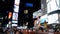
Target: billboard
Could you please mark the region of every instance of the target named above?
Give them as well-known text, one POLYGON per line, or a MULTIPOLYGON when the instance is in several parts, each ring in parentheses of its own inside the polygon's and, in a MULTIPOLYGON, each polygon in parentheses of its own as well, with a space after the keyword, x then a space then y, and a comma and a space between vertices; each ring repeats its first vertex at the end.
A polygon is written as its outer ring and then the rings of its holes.
POLYGON ((18 23, 18 21, 12 21, 12 23, 18 23))
POLYGON ((17 26, 17 24, 12 24, 12 26, 17 26))
POLYGON ((13 14, 12 20, 18 20, 18 14, 19 13, 15 12, 13 14))
POLYGON ((58 14, 56 13, 54 14, 52 14, 48 16, 48 24, 59 23, 58 20, 58 14))
POLYGON ((15 5, 14 6, 14 12, 19 12, 19 6, 15 5))
POLYGON ((59 8, 59 0, 50 0, 52 1, 48 0, 47 1, 47 13, 54 12, 52 11, 59 10, 60 6, 59 8))

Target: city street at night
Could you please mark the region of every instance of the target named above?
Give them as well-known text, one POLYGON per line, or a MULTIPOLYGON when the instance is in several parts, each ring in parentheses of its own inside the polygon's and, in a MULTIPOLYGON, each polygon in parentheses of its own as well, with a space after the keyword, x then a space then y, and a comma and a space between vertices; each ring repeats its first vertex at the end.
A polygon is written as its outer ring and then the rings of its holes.
POLYGON ((0 0, 0 34, 60 34, 60 0, 0 0))

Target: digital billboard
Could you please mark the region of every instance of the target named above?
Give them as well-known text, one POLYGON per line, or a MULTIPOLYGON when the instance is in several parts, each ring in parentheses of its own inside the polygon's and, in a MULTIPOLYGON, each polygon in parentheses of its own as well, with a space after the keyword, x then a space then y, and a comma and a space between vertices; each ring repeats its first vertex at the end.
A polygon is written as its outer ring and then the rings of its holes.
POLYGON ((15 12, 14 11, 12 20, 18 20, 18 14, 19 13, 15 12))
POLYGON ((18 23, 18 21, 12 21, 12 23, 18 23))
POLYGON ((12 26, 17 26, 17 24, 12 24, 12 26))

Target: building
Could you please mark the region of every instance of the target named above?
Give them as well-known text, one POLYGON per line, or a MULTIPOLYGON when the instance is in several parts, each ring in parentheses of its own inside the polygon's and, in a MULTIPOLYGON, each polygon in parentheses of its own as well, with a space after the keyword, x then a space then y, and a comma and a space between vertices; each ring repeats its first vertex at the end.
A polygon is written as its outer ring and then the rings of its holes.
POLYGON ((60 0, 47 0, 47 7, 48 19, 48 24, 56 23, 60 23, 60 19, 59 21, 60 15, 59 17, 60 13, 60 0))

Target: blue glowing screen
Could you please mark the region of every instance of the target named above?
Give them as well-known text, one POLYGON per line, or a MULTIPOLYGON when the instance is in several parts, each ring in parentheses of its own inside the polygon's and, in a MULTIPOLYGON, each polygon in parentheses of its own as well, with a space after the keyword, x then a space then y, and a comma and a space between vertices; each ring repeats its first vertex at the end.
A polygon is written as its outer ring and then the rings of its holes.
POLYGON ((31 3, 26 3, 25 6, 29 7, 33 7, 33 4, 31 3))

